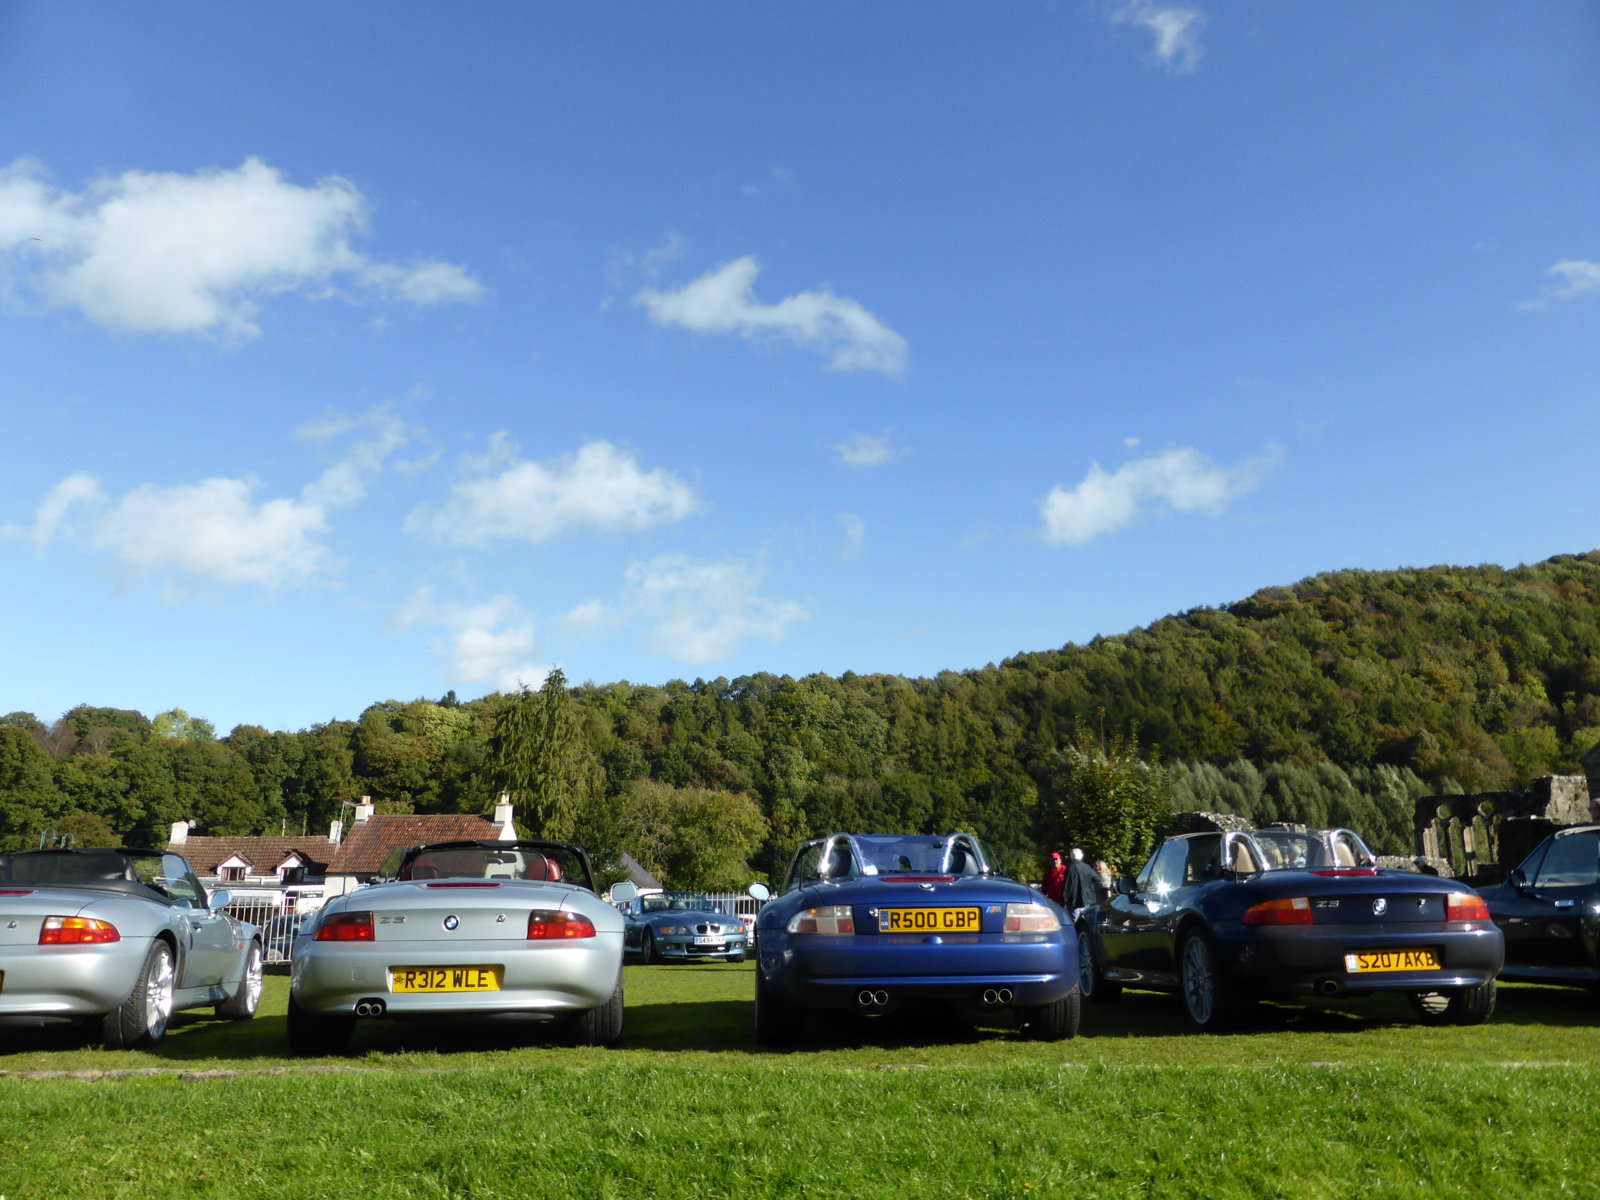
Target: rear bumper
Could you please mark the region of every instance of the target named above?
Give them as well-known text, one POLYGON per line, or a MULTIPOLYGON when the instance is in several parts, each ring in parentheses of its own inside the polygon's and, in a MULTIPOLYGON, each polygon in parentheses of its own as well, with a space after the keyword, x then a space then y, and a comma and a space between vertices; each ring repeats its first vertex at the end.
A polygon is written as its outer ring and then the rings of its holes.
POLYGON ((1076 939, 1058 935, 837 936, 792 937, 770 934, 762 939, 759 955, 760 967, 768 982, 792 1001, 814 1009, 858 1010, 862 990, 884 993, 879 1009, 907 1002, 939 1001, 983 1008, 986 993, 1003 988, 1017 1006, 1035 1006, 1063 999, 1078 983, 1076 939))
POLYGON ((291 966, 291 991, 297 1005, 311 1013, 351 1013, 362 1000, 382 999, 388 1016, 521 1012, 560 1014, 591 1010, 611 998, 621 967, 622 935, 618 932, 562 943, 516 943, 514 948, 500 940, 453 943, 447 955, 439 945, 395 943, 303 943, 291 966), (500 988, 492 991, 411 993, 392 990, 392 968, 426 966, 500 968, 500 988))
POLYGON ((1256 930, 1235 926, 1212 931, 1223 966, 1236 978, 1258 993, 1291 997, 1317 995, 1357 995, 1380 991, 1425 991, 1475 987, 1494 979, 1503 964, 1503 938, 1493 926, 1465 929, 1376 933, 1372 927, 1350 926, 1285 927, 1256 930), (1393 951, 1432 949, 1438 956, 1438 969, 1383 971, 1351 971, 1346 956, 1359 951, 1393 951))
POLYGON ((151 938, 125 938, 115 943, 100 945, 4 947, 0 952, 0 1017, 75 1017, 108 1014, 128 999, 149 952, 151 938))

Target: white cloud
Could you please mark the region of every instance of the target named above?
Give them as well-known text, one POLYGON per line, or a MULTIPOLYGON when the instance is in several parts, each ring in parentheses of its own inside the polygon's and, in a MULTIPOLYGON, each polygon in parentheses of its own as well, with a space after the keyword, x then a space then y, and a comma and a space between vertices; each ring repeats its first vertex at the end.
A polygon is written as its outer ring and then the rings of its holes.
POLYGON ((129 171, 74 193, 50 188, 39 163, 20 159, 0 172, 0 252, 12 251, 12 267, 45 304, 78 308, 93 321, 118 332, 208 335, 235 342, 256 336, 260 299, 296 290, 320 295, 342 278, 383 298, 419 305, 477 300, 485 289, 460 266, 425 259, 405 266, 374 261, 352 248, 351 238, 367 231, 368 203, 350 182, 332 176, 302 188, 259 159, 249 158, 236 170, 213 169, 187 174, 129 171))
POLYGON ((845 535, 845 543, 839 554, 842 560, 851 561, 860 559, 864 553, 866 532, 865 522, 857 515, 852 513, 840 513, 838 519, 845 535))
POLYGON ((329 563, 328 552, 315 535, 327 532, 327 511, 322 505, 286 498, 256 502, 257 482, 246 479, 210 478, 195 484, 166 487, 144 485, 129 492, 96 522, 91 547, 114 554, 125 572, 142 578, 168 572, 180 578, 210 581, 222 585, 294 586, 329 563))
POLYGON ((442 675, 449 684, 511 692, 523 687, 540 688, 551 667, 533 662, 537 647, 532 619, 511 595, 501 595, 481 604, 469 605, 436 602, 430 589, 419 589, 396 615, 393 626, 402 631, 418 625, 442 629, 444 636, 429 645, 440 663, 442 675))
POLYGON ((1178 74, 1191 73, 1196 69, 1204 52, 1199 39, 1206 22, 1206 16, 1197 8, 1161 3, 1156 0, 1128 0, 1111 15, 1115 23, 1133 25, 1151 34, 1154 40, 1153 56, 1159 63, 1178 74))
POLYGON ((896 377, 904 371, 908 355, 907 342, 856 301, 835 295, 828 289, 802 292, 771 305, 758 302, 752 289, 761 267, 751 255, 721 265, 674 292, 645 288, 634 297, 634 303, 645 307, 654 323, 704 333, 737 333, 747 338, 774 337, 830 356, 828 367, 839 371, 874 370, 896 377))
POLYGON ((701 507, 693 489, 666 469, 642 470, 633 454, 603 441, 587 443, 577 453, 544 463, 522 460, 518 444, 502 433, 491 437, 487 454, 463 459, 465 478, 453 485, 449 499, 439 509, 419 508, 407 518, 405 530, 468 546, 483 546, 497 540, 522 540, 537 544, 582 531, 612 532, 639 531, 681 520, 701 507))
POLYGON ((621 606, 627 615, 643 619, 649 627, 644 640, 651 650, 686 664, 707 664, 728 658, 747 638, 758 637, 775 643, 781 640, 791 625, 810 616, 798 602, 767 600, 758 594, 762 576, 758 569, 743 561, 695 562, 683 556, 669 555, 629 566, 621 606))
POLYGON ((1236 499, 1255 488, 1279 455, 1276 449, 1230 470, 1220 467, 1193 448, 1178 448, 1129 463, 1110 473, 1092 463, 1085 478, 1071 490, 1056 485, 1039 504, 1047 542, 1082 545, 1134 523, 1151 504, 1178 512, 1220 516, 1236 499))
POLYGON ((55 485, 37 509, 33 527, 23 527, 7 524, 0 533, 7 540, 31 541, 42 550, 65 528, 69 514, 76 508, 97 508, 105 503, 106 498, 97 478, 86 473, 74 473, 55 485))
POLYGON ((669 266, 683 259, 687 251, 687 241, 679 232, 668 230, 654 246, 641 253, 618 249, 610 250, 605 270, 606 278, 610 286, 619 289, 636 285, 640 281, 654 281, 669 266))
POLYGON ((834 447, 843 465, 855 467, 870 467, 886 465, 903 456, 905 452, 893 445, 887 433, 882 435, 855 434, 849 441, 834 447))
POLYGON ((1555 264, 1546 271, 1546 276, 1559 282, 1548 286, 1543 300, 1531 302, 1521 307, 1543 307, 1549 300, 1564 301, 1600 294, 1600 263, 1580 260, 1565 260, 1555 264))
POLYGON ((303 428, 300 436, 322 442, 352 431, 373 430, 372 435, 357 442, 296 497, 258 498, 260 482, 252 478, 209 478, 183 485, 139 485, 112 502, 95 476, 77 472, 55 485, 41 505, 31 531, 7 526, 7 537, 28 539, 43 548, 59 534, 71 533, 91 550, 112 555, 122 573, 139 578, 166 576, 168 599, 183 598, 187 586, 205 582, 223 587, 290 588, 336 566, 322 536, 329 531, 332 511, 359 503, 388 456, 407 443, 413 431, 381 408, 354 419, 328 418, 303 428), (69 514, 82 518, 77 525, 68 525, 69 514))

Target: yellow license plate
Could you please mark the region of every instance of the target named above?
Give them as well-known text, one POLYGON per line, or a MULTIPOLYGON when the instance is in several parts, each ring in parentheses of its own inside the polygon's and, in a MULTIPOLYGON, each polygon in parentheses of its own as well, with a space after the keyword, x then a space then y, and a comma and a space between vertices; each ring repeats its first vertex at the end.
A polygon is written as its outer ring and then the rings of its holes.
POLYGON ((879 913, 879 931, 885 933, 913 933, 980 932, 981 914, 978 908, 912 908, 908 909, 882 909, 879 913))
POLYGON ((1414 950, 1346 953, 1345 958, 1346 971, 1350 973, 1390 972, 1440 969, 1440 964, 1436 950, 1414 950))
POLYGON ((476 992, 500 990, 500 969, 496 967, 424 967, 402 968, 391 968, 391 991, 397 993, 476 992))

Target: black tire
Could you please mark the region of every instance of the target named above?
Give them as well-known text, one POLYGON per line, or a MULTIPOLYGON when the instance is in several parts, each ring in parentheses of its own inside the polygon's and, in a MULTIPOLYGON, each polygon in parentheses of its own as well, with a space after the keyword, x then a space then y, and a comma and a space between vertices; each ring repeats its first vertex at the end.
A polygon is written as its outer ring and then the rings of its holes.
POLYGON ((734 964, 742 964, 745 960, 745 954, 738 954, 740 955, 731 956, 727 961, 734 964))
POLYGON ((1078 944, 1080 976, 1080 990, 1083 998, 1091 1003, 1107 1003, 1119 1000, 1124 986, 1120 983, 1106 979, 1101 974, 1099 961, 1095 953, 1092 937, 1085 928, 1078 931, 1078 944))
POLYGON ((233 1020, 249 1020, 256 1015, 263 989, 263 955, 260 943, 252 941, 247 950, 244 968, 237 988, 227 999, 215 1006, 215 1012, 218 1017, 233 1020))
POLYGON ((1444 992, 1415 992, 1408 997, 1420 1021, 1431 1024, 1472 1025, 1484 1023, 1492 1014, 1496 1005, 1496 982, 1491 980, 1481 985, 1444 992))
POLYGON ((1079 1029, 1081 1017, 1081 988, 1075 986, 1066 996, 1054 1002, 1039 1006, 1018 1006, 1017 1015, 1020 1028, 1027 1039, 1038 1041, 1062 1041, 1075 1037, 1079 1029))
POLYGON ((347 1052, 355 1023, 354 1014, 319 1014, 309 1012, 298 1005, 291 992, 287 1013, 287 1029, 291 1053, 301 1056, 323 1056, 338 1055, 347 1052))
POLYGON ((153 942, 128 999, 101 1020, 101 1039, 106 1047, 114 1049, 132 1049, 153 1046, 164 1034, 172 1014, 176 979, 174 954, 169 943, 157 938, 153 942))
POLYGON ((611 997, 599 1006, 579 1014, 572 1026, 573 1043, 579 1045, 614 1047, 620 1045, 623 1039, 624 1003, 623 979, 620 970, 611 997))
POLYGON ((1222 968, 1210 939, 1202 930, 1196 929, 1183 936, 1178 949, 1178 976, 1180 997, 1191 1023, 1200 1031, 1211 1032, 1234 1027, 1240 1022, 1247 1008, 1247 1003, 1222 968))
POLYGON ((806 1031, 806 1014, 804 1009, 781 995, 767 979, 758 964, 756 971, 754 1015, 755 1039, 758 1045, 766 1047, 788 1047, 796 1045, 804 1039, 806 1031))
POLYGON ((646 928, 641 935, 640 951, 642 960, 645 964, 654 964, 661 961, 660 956, 656 948, 653 933, 650 929, 646 928))

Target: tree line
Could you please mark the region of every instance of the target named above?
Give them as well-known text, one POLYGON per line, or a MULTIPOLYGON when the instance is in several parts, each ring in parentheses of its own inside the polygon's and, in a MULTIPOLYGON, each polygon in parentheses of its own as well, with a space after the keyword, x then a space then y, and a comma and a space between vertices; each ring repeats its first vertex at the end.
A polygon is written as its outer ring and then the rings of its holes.
POLYGON ((171 821, 190 819, 204 835, 322 832, 348 802, 370 795, 383 812, 488 812, 501 792, 512 792, 527 832, 580 839, 608 864, 623 850, 683 887, 731 887, 780 868, 799 839, 832 830, 969 830, 986 839, 1013 869, 1036 878, 1043 849, 1073 843, 1124 865, 1144 851, 1166 811, 1200 809, 1357 828, 1380 852, 1409 852, 1413 802, 1426 794, 1507 789, 1541 774, 1573 772, 1600 734, 1600 553, 1509 569, 1490 566, 1324 574, 1223 607, 1196 609, 1123 634, 923 679, 884 675, 747 676, 646 685, 619 682, 569 687, 558 672, 540 692, 376 702, 357 717, 290 732, 242 724, 224 735, 181 710, 154 715, 81 704, 50 723, 21 711, 0 718, 0 845, 35 845, 41 835, 164 843, 171 821))

